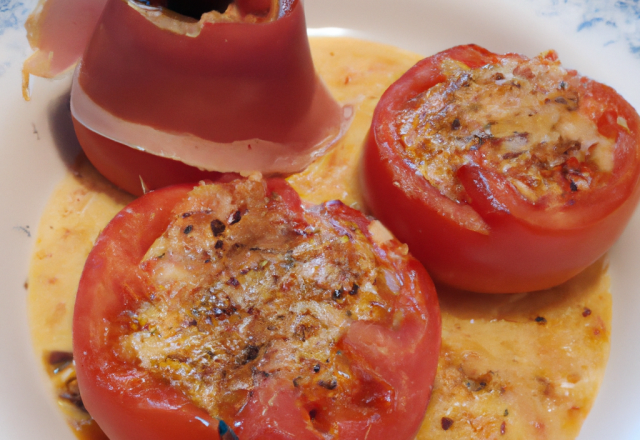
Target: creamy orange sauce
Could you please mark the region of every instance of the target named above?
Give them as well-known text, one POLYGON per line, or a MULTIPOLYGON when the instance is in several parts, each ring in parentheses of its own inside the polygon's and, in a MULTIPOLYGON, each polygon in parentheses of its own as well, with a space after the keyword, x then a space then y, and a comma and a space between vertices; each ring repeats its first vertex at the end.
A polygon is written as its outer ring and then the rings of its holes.
POLYGON ((447 80, 412 99, 398 117, 397 124, 406 157, 426 179, 444 195, 455 201, 465 201, 465 191, 455 175, 460 166, 471 163, 479 164, 505 176, 521 195, 532 203, 542 202, 551 207, 571 202, 570 193, 595 188, 607 179, 613 168, 613 146, 615 139, 606 138, 599 133, 596 123, 581 111, 582 90, 577 76, 561 67, 560 63, 541 57, 525 60, 507 59, 500 63, 472 69, 457 61, 444 60, 442 68, 447 80))
MULTIPOLYGON (((443 345, 430 405, 417 438, 421 440, 456 439, 539 439, 562 440, 575 438, 595 399, 608 357, 611 322, 611 299, 606 264, 601 261, 565 284, 547 291, 515 295, 479 295, 439 288, 443 327, 443 345)), ((84 261, 98 233, 131 197, 113 188, 85 162, 80 162, 56 189, 42 218, 29 274, 29 316, 34 348, 50 373, 56 397, 74 431, 82 438, 96 440, 100 438, 89 417, 61 395, 73 384, 73 371, 54 373, 47 359, 52 351, 71 352, 71 319, 76 289, 84 261)), ((310 41, 316 67, 338 101, 356 103, 356 115, 350 130, 338 145, 303 172, 287 179, 305 199, 315 204, 337 198, 356 208, 363 208, 358 178, 358 161, 375 105, 385 89, 421 57, 395 48, 374 43, 342 38, 315 38, 310 41)))
POLYGON ((445 439, 530 439, 539 440, 575 439, 593 403, 605 368, 610 346, 611 310, 610 282, 605 261, 599 261, 566 283, 550 290, 525 294, 494 295, 469 293, 441 287, 438 291, 443 321, 442 345, 437 376, 429 408, 417 440, 445 439))

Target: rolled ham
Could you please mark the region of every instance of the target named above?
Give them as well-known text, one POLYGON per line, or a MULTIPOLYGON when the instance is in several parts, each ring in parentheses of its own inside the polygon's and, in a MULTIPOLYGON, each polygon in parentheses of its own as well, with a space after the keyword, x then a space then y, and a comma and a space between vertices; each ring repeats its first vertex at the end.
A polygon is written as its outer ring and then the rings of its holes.
POLYGON ((23 73, 23 94, 25 99, 29 100, 29 81, 30 75, 48 78, 54 78, 70 70, 77 62, 81 56, 91 36, 107 0, 40 0, 37 7, 29 17, 25 25, 29 44, 36 51, 24 62, 23 73))
POLYGON ((261 172, 267 174, 286 174, 300 171, 333 144, 345 131, 351 117, 352 107, 341 105, 334 100, 315 71, 310 54, 302 3, 298 0, 265 1, 254 0, 232 3, 224 13, 214 11, 203 14, 200 20, 187 18, 160 7, 127 0, 108 0, 73 79, 71 109, 75 122, 107 139, 150 154, 179 161, 202 170, 229 172, 261 172))

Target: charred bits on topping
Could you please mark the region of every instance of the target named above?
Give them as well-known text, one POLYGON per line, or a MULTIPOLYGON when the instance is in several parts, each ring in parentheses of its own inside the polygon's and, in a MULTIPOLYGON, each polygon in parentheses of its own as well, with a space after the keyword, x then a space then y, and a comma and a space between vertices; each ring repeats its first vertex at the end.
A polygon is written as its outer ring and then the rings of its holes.
POLYGON ((227 282, 227 284, 231 286, 236 287, 236 288, 240 286, 240 282, 234 277, 231 277, 227 282))
POLYGON ((319 380, 318 385, 329 390, 333 390, 337 388, 337 381, 334 377, 332 379, 328 381, 323 380, 319 380))
POLYGON ((376 249, 356 223, 348 217, 333 217, 329 208, 321 206, 302 212, 290 208, 291 198, 265 189, 264 182, 247 182, 197 186, 179 208, 189 214, 189 238, 196 238, 197 247, 186 241, 184 217, 175 220, 150 249, 149 255, 166 252, 166 258, 143 264, 156 300, 137 311, 137 316, 145 318, 155 333, 138 326, 123 339, 122 347, 155 374, 170 375, 171 382, 197 404, 227 420, 233 420, 237 410, 247 403, 247 392, 260 385, 263 378, 275 376, 309 397, 332 393, 357 386, 358 376, 350 368, 350 361, 321 364, 317 361, 339 356, 338 344, 353 321, 387 322, 395 306, 395 295, 375 285, 381 264, 376 249), (210 200, 225 213, 202 211, 210 200), (351 316, 347 316, 341 305, 349 301, 351 316), (208 264, 193 265, 194 256, 208 264), (167 272, 178 278, 166 279, 167 272), (299 235, 296 230, 313 231, 299 235), (175 321, 190 325, 174 325, 175 321))
POLYGON ((245 364, 257 359, 260 351, 260 348, 254 345, 248 345, 245 349, 243 354, 242 357, 241 364, 245 364))
POLYGON ((239 222, 241 220, 242 216, 242 214, 240 210, 238 210, 231 214, 228 220, 228 224, 231 225, 232 225, 239 222))
MULTIPOLYGON (((465 194, 455 171, 463 166, 477 162, 501 175, 527 200, 533 203, 542 200, 551 207, 564 205, 564 184, 558 175, 563 173, 563 163, 574 160, 571 172, 594 175, 606 175, 612 171, 613 141, 600 133, 597 124, 580 111, 580 78, 573 76, 560 65, 541 58, 526 59, 515 57, 505 57, 503 62, 474 69, 465 68, 451 60, 443 61, 441 68, 447 79, 411 99, 405 109, 398 114, 396 121, 397 132, 405 160, 415 165, 416 171, 445 196, 454 201, 465 201, 465 194), (516 137, 513 133, 529 133, 526 138, 516 137), (563 149, 564 144, 579 146, 569 150, 563 149)), ((589 189, 590 179, 572 179, 566 185, 572 192, 589 189)))
POLYGON ((219 236, 224 232, 226 228, 225 224, 221 221, 217 219, 216 219, 210 222, 211 229, 215 237, 219 236))
POLYGON ((451 418, 446 417, 442 417, 441 422, 441 426, 444 431, 445 429, 445 431, 450 429, 454 422, 451 418))

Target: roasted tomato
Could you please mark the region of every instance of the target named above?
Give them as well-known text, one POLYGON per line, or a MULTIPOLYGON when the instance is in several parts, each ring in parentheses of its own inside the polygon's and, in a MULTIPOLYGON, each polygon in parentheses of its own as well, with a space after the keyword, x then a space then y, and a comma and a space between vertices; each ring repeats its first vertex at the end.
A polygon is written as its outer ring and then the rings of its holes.
POLYGON ((121 188, 138 195, 143 193, 142 179, 145 189, 155 189, 166 184, 196 181, 205 172, 259 172, 271 174, 286 174, 300 171, 339 139, 350 122, 352 107, 343 107, 334 100, 315 71, 310 53, 302 2, 285 0, 205 1, 200 2, 108 0, 95 31, 76 70, 71 92, 71 110, 79 140, 87 156, 100 172, 121 188))
POLYGON ((620 235, 635 208, 639 195, 639 114, 612 89, 561 67, 553 50, 533 59, 514 54, 498 55, 476 46, 458 46, 422 60, 387 90, 376 109, 364 153, 362 178, 366 201, 372 211, 400 240, 406 243, 436 281, 467 290, 495 293, 533 291, 557 285, 575 275, 604 254, 620 235))
POLYGON ((372 222, 358 212, 338 202, 306 207, 284 180, 237 179, 230 182, 165 188, 140 197, 117 215, 102 233, 88 259, 79 286, 73 321, 74 353, 80 391, 85 406, 111 440, 218 438, 214 433, 228 426, 242 439, 412 439, 424 417, 437 364, 440 342, 440 315, 433 283, 420 263, 376 221, 372 222))

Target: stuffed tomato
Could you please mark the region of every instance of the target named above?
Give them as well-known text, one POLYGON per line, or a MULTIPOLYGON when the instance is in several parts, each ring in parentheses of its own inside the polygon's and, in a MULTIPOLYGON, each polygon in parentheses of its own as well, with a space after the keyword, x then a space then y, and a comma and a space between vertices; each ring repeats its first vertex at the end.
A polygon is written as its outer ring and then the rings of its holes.
POLYGON ((108 0, 76 71, 72 85, 71 108, 77 136, 87 156, 100 172, 117 185, 134 194, 172 184, 217 177, 215 172, 260 172, 270 174, 285 174, 300 171, 339 139, 350 122, 351 108, 342 106, 334 100, 315 71, 310 53, 302 2, 281 0, 198 2, 108 0))
POLYGON ((436 281, 467 290, 492 293, 522 292, 548 288, 568 280, 604 254, 620 235, 638 202, 640 165, 640 121, 635 109, 612 89, 562 67, 553 50, 532 59, 513 54, 497 55, 475 45, 455 47, 420 61, 385 92, 376 109, 364 152, 362 179, 366 200, 372 212, 402 241, 406 243, 436 281))
POLYGON ((146 194, 125 208, 104 230, 87 260, 78 291, 73 321, 74 351, 79 386, 84 405, 111 440, 210 439, 230 427, 240 439, 413 439, 424 416, 435 374, 440 343, 440 314, 434 287, 424 268, 379 224, 338 202, 306 207, 284 180, 234 180, 230 182, 170 187, 146 194))

